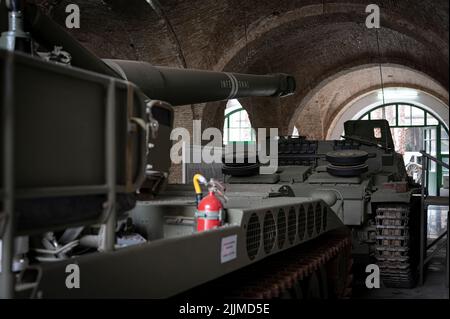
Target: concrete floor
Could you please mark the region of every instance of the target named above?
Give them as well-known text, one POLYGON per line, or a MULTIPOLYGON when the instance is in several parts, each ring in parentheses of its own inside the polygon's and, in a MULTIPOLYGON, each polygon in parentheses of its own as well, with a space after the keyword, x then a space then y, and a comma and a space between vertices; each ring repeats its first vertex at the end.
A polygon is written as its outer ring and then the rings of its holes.
POLYGON ((428 268, 427 274, 424 285, 412 289, 408 289, 386 288, 382 287, 378 289, 369 289, 358 285, 358 287, 354 287, 353 292, 354 299, 449 299, 449 289, 445 284, 445 259, 441 257, 436 257, 431 263, 428 268))
MULTIPOLYGON (((449 289, 446 285, 446 273, 445 264, 446 252, 444 246, 431 261, 427 269, 425 281, 423 286, 418 286, 412 289, 406 289, 388 288, 382 287, 378 289, 368 289, 364 283, 365 275, 361 275, 354 281, 353 294, 353 299, 449 299, 449 289)), ((438 235, 445 231, 447 226, 447 215, 448 207, 442 207, 434 206, 429 208, 428 215, 428 232, 429 242, 438 237, 438 235)))

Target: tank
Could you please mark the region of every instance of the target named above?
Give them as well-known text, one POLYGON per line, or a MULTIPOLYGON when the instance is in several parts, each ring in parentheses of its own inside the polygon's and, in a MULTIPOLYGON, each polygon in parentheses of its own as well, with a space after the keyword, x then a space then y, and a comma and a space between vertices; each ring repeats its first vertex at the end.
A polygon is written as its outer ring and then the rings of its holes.
MULTIPOLYGON (((287 74, 255 75, 155 67, 143 62, 112 60, 102 61, 80 45, 62 29, 31 5, 22 12, 19 2, 15 2, 9 9, 9 20, 23 17, 27 30, 19 30, 23 24, 10 23, 14 30, 5 29, 8 43, 26 35, 26 43, 39 44, 39 54, 30 46, 9 45, 0 50, 1 75, 4 112, 2 116, 2 150, 14 150, 0 155, 2 202, 4 206, 0 220, 2 244, 0 296, 7 298, 20 297, 43 298, 73 298, 118 297, 161 298, 179 295, 202 285, 212 283, 226 275, 232 275, 250 265, 261 267, 261 262, 272 262, 270 257, 282 253, 295 264, 301 254, 308 254, 303 268, 292 267, 289 274, 272 279, 284 282, 258 288, 255 296, 275 297, 299 287, 301 279, 317 283, 319 265, 323 271, 332 257, 345 253, 350 245, 343 224, 324 201, 318 198, 272 196, 262 199, 249 190, 223 203, 223 225, 201 233, 195 230, 197 206, 192 192, 172 187, 155 191, 152 200, 137 201, 144 186, 157 190, 167 178, 169 134, 173 124, 173 106, 254 96, 281 97, 295 92, 295 79, 287 74), (292 252, 293 248, 308 242, 324 247, 324 235, 330 233, 323 255, 317 256, 314 248, 292 252), (68 282, 67 269, 77 269, 82 272, 83 284, 78 289, 76 280, 68 282), (297 213, 303 209, 316 219, 297 220, 297 213), (304 229, 304 235, 296 236, 297 229, 304 229)), ((338 262, 333 269, 343 266, 338 262)))
POLYGON ((158 123, 158 133, 149 135, 149 143, 153 146, 149 149, 148 158, 148 168, 145 181, 140 193, 146 193, 151 196, 159 193, 167 183, 168 174, 171 166, 170 151, 172 144, 170 137, 173 127, 173 108, 180 105, 194 104, 248 97, 282 97, 294 94, 296 86, 293 76, 282 74, 258 75, 188 69, 184 69, 164 67, 156 67, 145 62, 117 60, 103 60, 107 65, 125 80, 135 83, 148 98, 164 101, 166 103, 152 103, 151 109, 152 115, 158 123))
POLYGON ((152 177, 167 174, 170 166, 169 149, 172 143, 169 137, 173 124, 174 106, 225 100, 240 97, 281 97, 292 94, 295 90, 295 78, 285 74, 259 75, 157 67, 145 62, 117 60, 101 60, 83 47, 63 29, 32 5, 27 6, 25 13, 18 9, 20 4, 13 1, 8 20, 18 16, 26 21, 8 23, 15 31, 3 32, 3 43, 10 43, 15 36, 20 40, 24 34, 32 37, 35 45, 39 44, 40 52, 5 46, 0 49, 0 57, 3 66, 2 88, 11 83, 11 98, 17 118, 21 118, 16 127, 17 172, 16 181, 19 197, 32 197, 38 193, 64 193, 72 195, 82 192, 79 187, 90 186, 93 193, 102 192, 100 185, 104 184, 106 166, 105 153, 107 141, 106 135, 113 135, 117 170, 115 174, 117 190, 122 193, 133 193, 141 187, 151 166, 152 177), (25 24, 29 26, 27 32, 17 29, 25 24), (46 47, 50 52, 42 52, 46 47))
POLYGON ((367 264, 378 264, 384 284, 389 287, 411 288, 416 284, 419 253, 419 222, 420 206, 419 187, 407 174, 402 156, 395 152, 389 124, 386 120, 350 121, 345 123, 345 134, 341 140, 325 141, 307 140, 302 137, 280 137, 278 144, 279 167, 277 173, 263 178, 247 164, 223 165, 229 192, 238 196, 240 191, 249 187, 260 191, 261 199, 271 192, 283 193, 287 196, 314 198, 322 199, 352 232, 353 244, 353 252, 356 268, 360 266, 363 273, 367 264))

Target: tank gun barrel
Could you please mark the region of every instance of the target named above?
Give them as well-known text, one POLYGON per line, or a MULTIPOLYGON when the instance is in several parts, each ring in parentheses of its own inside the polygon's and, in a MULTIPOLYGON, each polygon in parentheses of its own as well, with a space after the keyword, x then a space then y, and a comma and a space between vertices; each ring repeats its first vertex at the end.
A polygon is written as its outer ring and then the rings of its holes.
POLYGON ((285 74, 257 75, 243 74, 163 67, 157 67, 145 62, 120 60, 101 60, 80 44, 63 28, 40 11, 36 5, 29 4, 26 8, 25 14, 32 36, 48 47, 61 46, 71 54, 73 66, 109 76, 120 77, 136 84, 148 98, 170 102, 173 106, 224 100, 235 98, 249 97, 284 96, 294 93, 296 85, 293 77, 285 74))
POLYGON ((183 105, 195 103, 200 103, 246 97, 286 96, 295 92, 295 80, 292 76, 284 74, 257 75, 210 71, 191 69, 182 69, 166 67, 157 67, 145 62, 120 60, 104 60, 107 65, 119 74, 125 79, 134 83, 150 98, 167 101, 173 105, 183 105))

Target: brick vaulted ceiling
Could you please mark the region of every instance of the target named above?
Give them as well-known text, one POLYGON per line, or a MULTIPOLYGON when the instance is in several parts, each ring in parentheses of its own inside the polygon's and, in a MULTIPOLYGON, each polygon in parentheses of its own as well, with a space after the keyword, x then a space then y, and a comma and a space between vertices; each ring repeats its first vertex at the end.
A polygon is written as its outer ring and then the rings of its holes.
MULTIPOLYGON (((446 88, 449 82, 448 68, 449 64, 448 0, 279 0, 157 0, 91 0, 47 1, 39 0, 40 5, 58 22, 63 23, 66 15, 63 8, 70 3, 79 4, 81 12, 81 28, 72 32, 77 39, 100 57, 144 60, 154 64, 227 71, 260 73, 283 72, 292 74, 297 78, 298 90, 294 96, 279 100, 251 99, 241 102, 249 111, 253 127, 278 127, 286 134, 288 123, 305 96, 321 82, 346 69, 368 64, 381 63, 401 65, 425 74, 446 88), (365 7, 371 3, 377 3, 381 9, 381 27, 378 31, 380 54, 378 54, 377 31, 365 27, 365 7), (266 109, 271 109, 271 117, 266 116, 266 109)), ((204 125, 222 127, 224 103, 212 103, 179 108, 184 118, 204 119, 204 125)))

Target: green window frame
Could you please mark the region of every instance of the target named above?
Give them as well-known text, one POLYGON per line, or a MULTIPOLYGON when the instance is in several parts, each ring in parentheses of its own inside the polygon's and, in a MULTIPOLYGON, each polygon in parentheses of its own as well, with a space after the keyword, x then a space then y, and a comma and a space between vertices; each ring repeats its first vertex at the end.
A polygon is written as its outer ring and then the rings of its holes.
MULTIPOLYGON (((424 141, 436 141, 436 154, 438 159, 447 163, 449 162, 448 141, 449 131, 445 124, 438 119, 432 114, 420 106, 410 103, 405 103, 389 103, 376 106, 359 117, 359 120, 368 120, 380 118, 386 118, 386 109, 388 108, 394 111, 394 117, 390 122, 390 128, 429 127, 436 127, 436 137, 432 139, 429 137, 425 136, 424 141), (409 119, 409 123, 405 123, 399 115, 401 109, 406 111, 410 115, 404 119, 409 119), (418 114, 423 112, 423 124, 415 122, 413 114, 418 114), (441 149, 443 145, 446 145, 445 149, 441 149), (382 114, 381 117, 377 114, 382 114)), ((448 171, 439 166, 437 171, 436 186, 437 192, 439 195, 439 190, 441 186, 442 177, 445 172, 448 176, 448 171)))
POLYGON ((225 114, 224 123, 224 139, 223 144, 234 143, 242 143, 249 144, 256 143, 256 135, 255 131, 252 127, 249 120, 250 127, 245 126, 241 126, 240 122, 238 126, 232 126, 230 120, 232 116, 247 114, 248 117, 247 111, 243 108, 239 108, 225 114), (245 140, 241 139, 242 137, 242 130, 247 130, 245 129, 250 129, 250 140, 245 140), (239 131, 239 140, 233 140, 230 138, 232 129, 239 131))

